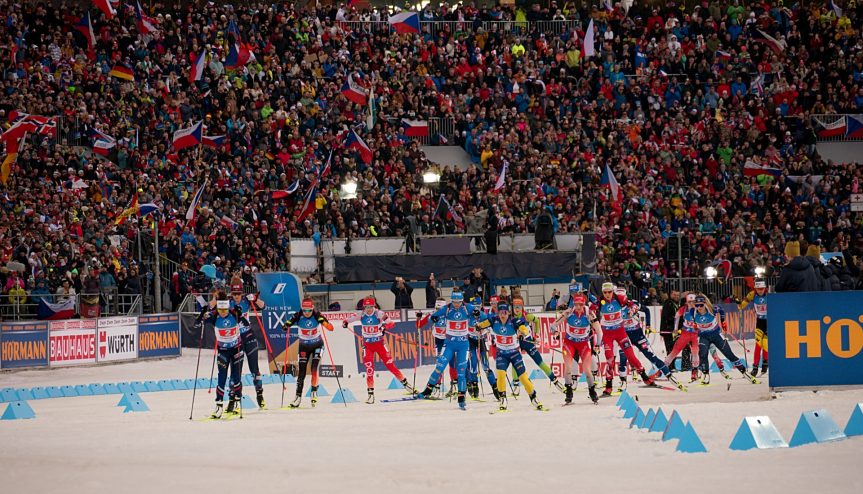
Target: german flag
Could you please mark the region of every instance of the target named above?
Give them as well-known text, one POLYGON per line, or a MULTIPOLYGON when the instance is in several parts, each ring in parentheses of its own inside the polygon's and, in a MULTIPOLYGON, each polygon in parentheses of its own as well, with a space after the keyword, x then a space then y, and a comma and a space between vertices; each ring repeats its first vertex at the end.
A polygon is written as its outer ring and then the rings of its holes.
POLYGON ((135 79, 134 74, 134 70, 128 65, 119 61, 118 63, 114 65, 114 66, 109 73, 110 76, 116 77, 125 80, 134 82, 135 79))

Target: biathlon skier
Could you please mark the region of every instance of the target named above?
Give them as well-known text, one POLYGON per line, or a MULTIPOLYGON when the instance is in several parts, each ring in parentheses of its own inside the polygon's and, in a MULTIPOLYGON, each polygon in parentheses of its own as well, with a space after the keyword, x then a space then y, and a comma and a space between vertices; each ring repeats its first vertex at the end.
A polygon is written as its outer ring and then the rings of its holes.
POLYGON ((699 346, 699 358, 702 374, 702 384, 709 384, 710 379, 708 355, 709 346, 713 344, 742 374, 754 384, 760 382, 748 373, 743 360, 738 358, 731 349, 723 334, 727 329, 723 311, 719 308, 714 308, 705 295, 699 293, 695 299, 695 308, 690 311, 693 324, 698 332, 699 346))
POLYGON ((382 310, 377 308, 376 300, 372 297, 366 297, 363 301, 363 308, 362 312, 343 321, 343 327, 348 328, 349 324, 356 321, 360 321, 363 353, 363 362, 366 372, 366 379, 368 395, 366 403, 371 404, 375 403, 374 386, 374 359, 377 354, 385 366, 410 394, 415 392, 407 380, 396 366, 386 346, 384 339, 384 334, 387 329, 391 329, 395 325, 382 310))
MULTIPOLYGON (((317 401, 318 379, 319 379, 318 370, 324 345, 321 331, 321 327, 333 332, 333 327, 326 317, 314 308, 314 303, 311 299, 307 298, 301 302, 301 311, 295 312, 289 320, 284 324, 283 328, 287 333, 291 327, 298 326, 298 368, 295 400, 290 404, 290 408, 298 408, 301 404, 303 388, 309 362, 311 361, 311 387, 310 394, 312 406, 316 405, 317 401)), ((287 345, 285 351, 288 352, 287 345)))
MULTIPOLYGON (((443 354, 446 339, 446 319, 438 319, 438 321, 433 323, 433 331, 436 353, 436 358, 443 354)), ((450 392, 454 393, 457 388, 457 375, 454 357, 449 360, 450 388, 450 392)), ((440 374, 440 377, 434 387, 434 391, 433 395, 436 397, 441 397, 441 382, 444 374, 440 374)), ((431 322, 431 314, 421 317, 419 324, 421 329, 431 322)), ((446 306, 446 301, 442 298, 437 298, 434 309, 438 310, 446 306)))
POLYGON ((750 302, 754 305, 756 315, 755 350, 752 370, 751 375, 757 376, 759 369, 759 364, 761 361, 761 372, 762 376, 767 373, 768 369, 767 299, 768 288, 765 280, 761 279, 757 279, 754 284, 754 290, 749 292, 743 301, 739 303, 739 307, 742 311, 750 302))
MULTIPOLYGON (((528 330, 528 334, 519 334, 519 345, 521 350, 529 356, 548 378, 551 382, 559 391, 564 392, 564 385, 558 380, 550 366, 544 362, 541 353, 537 347, 534 335, 539 331, 539 320, 534 314, 528 313, 524 310, 524 300, 520 297, 513 297, 512 317, 515 319, 521 319, 528 330)), ((513 385, 513 394, 518 395, 517 389, 518 380, 514 374, 513 385)))
POLYGON ((442 308, 437 310, 432 314, 431 319, 435 323, 442 319, 446 321, 446 332, 447 336, 444 351, 437 359, 435 368, 431 375, 425 388, 422 393, 418 394, 418 398, 423 399, 431 396, 434 384, 438 382, 441 374, 452 358, 455 358, 457 373, 458 404, 460 409, 466 410, 465 392, 466 388, 466 380, 467 354, 469 349, 468 336, 468 328, 470 316, 476 317, 480 316, 480 310, 469 304, 464 304, 464 295, 460 292, 453 292, 451 296, 451 302, 442 308))
MULTIPOLYGON (((497 382, 495 375, 489 365, 487 350, 484 343, 485 336, 481 334, 476 327, 480 319, 471 315, 469 326, 469 345, 467 379, 467 391, 470 397, 475 400, 479 400, 479 374, 480 370, 485 373, 488 382, 492 389, 496 399, 498 399, 497 382)), ((487 314, 491 315, 496 314, 499 300, 497 296, 490 297, 490 309, 487 314)), ((481 307, 481 300, 478 296, 474 298, 474 307, 478 308, 481 307)))
POLYGON ((565 311, 552 323, 551 328, 557 334, 560 323, 565 323, 562 343, 564 363, 565 395, 565 403, 571 403, 573 395, 573 386, 578 378, 573 379, 573 363, 576 357, 580 358, 588 386, 588 393, 590 398, 594 403, 598 402, 593 373, 591 372, 593 357, 590 341, 592 337, 591 327, 601 336, 601 332, 595 312, 588 311, 585 305, 587 297, 580 293, 576 293, 571 296, 570 303, 565 311))
POLYGON ((505 304, 498 304, 497 315, 488 315, 482 318, 477 324, 479 329, 490 331, 496 348, 497 388, 499 396, 499 410, 507 410, 506 373, 511 364, 516 371, 519 380, 523 385, 528 393, 531 402, 537 410, 544 410, 544 406, 538 400, 536 391, 526 372, 519 345, 519 335, 525 336, 529 334, 529 330, 524 319, 510 319, 509 307, 505 304))
MULTIPOLYGON (((685 386, 679 382, 673 376, 667 364, 653 352, 649 342, 643 330, 643 324, 638 315, 640 307, 637 303, 631 302, 628 308, 628 313, 624 323, 625 330, 630 341, 653 365, 663 375, 679 389, 685 391, 685 386)), ((625 377, 627 360, 622 350, 619 355, 620 360, 619 367, 619 374, 625 377)))
POLYGON ((216 310, 208 312, 206 306, 202 311, 199 317, 203 324, 212 324, 214 329, 217 347, 218 373, 217 386, 215 395, 216 407, 210 418, 217 419, 221 418, 223 413, 223 403, 228 374, 230 368, 230 383, 229 402, 225 413, 234 414, 242 396, 242 384, 241 380, 243 357, 241 330, 241 326, 250 324, 243 317, 240 309, 236 307, 232 310, 230 301, 225 291, 220 291, 216 297, 216 310))
POLYGON ((602 297, 600 301, 599 316, 602 332, 602 342, 604 349, 606 361, 606 383, 603 395, 609 397, 612 393, 612 386, 616 355, 614 351, 614 342, 620 348, 647 385, 652 383, 651 377, 647 375, 643 366, 637 358, 624 328, 624 309, 629 303, 624 289, 616 289, 612 283, 606 281, 602 286, 602 297))
MULTIPOLYGON (((253 381, 256 393, 258 407, 262 409, 266 406, 263 394, 263 385, 261 373, 259 367, 258 355, 259 345, 255 334, 252 330, 250 324, 241 326, 241 337, 244 351, 250 372, 253 374, 253 381)), ((231 286, 232 304, 231 308, 237 307, 241 310, 243 317, 246 321, 251 321, 249 313, 251 309, 251 304, 255 304, 256 311, 262 310, 265 306, 264 302, 253 293, 243 297, 243 286, 241 280, 235 278, 232 282, 231 286)))

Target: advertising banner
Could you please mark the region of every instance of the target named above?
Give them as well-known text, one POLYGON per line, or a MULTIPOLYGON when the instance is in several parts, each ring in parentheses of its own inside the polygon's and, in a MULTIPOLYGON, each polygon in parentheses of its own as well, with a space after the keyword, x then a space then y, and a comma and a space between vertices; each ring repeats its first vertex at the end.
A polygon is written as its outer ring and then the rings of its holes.
POLYGON ((101 362, 130 360, 138 358, 138 316, 123 316, 123 317, 98 318, 97 330, 98 346, 97 361, 101 362))
MULTIPOLYGON (((384 335, 384 340, 396 367, 400 369, 413 369, 415 364, 420 366, 434 364, 436 356, 431 326, 429 325, 418 333, 415 320, 414 321, 397 322, 393 328, 386 331, 384 335)), ((353 332, 355 343, 357 368, 358 372, 365 373, 365 368, 363 361, 363 347, 360 326, 358 322, 349 327, 353 332)), ((375 360, 375 371, 387 370, 384 364, 376 355, 375 360)))
POLYGON ((48 322, 21 322, 19 323, 6 323, 0 324, 0 368, 6 369, 48 366, 49 361, 48 350, 48 322))
POLYGON ((96 332, 97 320, 87 319, 77 320, 56 321, 50 323, 49 342, 49 360, 50 366, 64 366, 96 363, 96 332))
POLYGON ((781 293, 768 295, 768 325, 770 366, 769 385, 774 388, 812 387, 863 384, 863 292, 857 291, 831 292, 781 293))
POLYGON ((297 362, 297 353, 295 333, 290 346, 286 332, 282 329, 285 323, 295 311, 299 310, 301 299, 301 284, 299 278, 289 272, 257 273, 256 278, 260 298, 266 305, 264 309, 258 312, 250 311, 251 324, 258 324, 267 340, 258 342, 264 347, 269 343, 268 354, 268 359, 271 372, 280 367, 285 359, 287 350, 287 361, 292 362, 297 362))
POLYGON ((180 343, 180 319, 178 313, 145 315, 138 317, 138 358, 177 356, 181 354, 180 343))

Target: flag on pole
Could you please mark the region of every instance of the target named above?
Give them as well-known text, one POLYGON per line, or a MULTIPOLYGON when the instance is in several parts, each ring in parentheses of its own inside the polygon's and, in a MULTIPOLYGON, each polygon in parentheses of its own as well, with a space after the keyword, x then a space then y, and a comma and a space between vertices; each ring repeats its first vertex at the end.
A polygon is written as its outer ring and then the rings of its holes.
POLYGON ((130 66, 122 62, 117 62, 113 67, 109 73, 110 76, 116 77, 125 80, 133 82, 135 80, 134 73, 134 69, 130 66))
POLYGON ((610 165, 606 164, 600 180, 600 185, 608 187, 610 191, 610 198, 612 202, 612 208, 619 213, 622 212, 620 190, 619 184, 613 174, 610 168, 610 165))
POLYGON ((116 11, 110 1, 111 0, 94 0, 95 6, 104 13, 106 19, 111 19, 116 15, 116 11))
POLYGON ((393 15, 388 18, 388 23, 397 33, 401 34, 420 33, 420 21, 418 12, 402 12, 397 14, 393 15))
POLYGON ((201 198, 206 187, 208 182, 208 177, 203 184, 196 192, 192 198, 191 202, 188 208, 185 216, 188 221, 193 221, 195 217, 197 208, 199 206, 201 198))
POLYGON ((345 143, 345 147, 349 149, 354 149, 358 151, 362 160, 367 164, 371 164, 373 157, 373 153, 368 146, 358 134, 353 130, 349 130, 345 143))
POLYGON ((758 164, 752 161, 746 161, 743 171, 745 176, 750 177, 756 177, 762 175, 770 175, 777 179, 782 175, 782 170, 780 169, 758 164))
POLYGON ((202 135, 202 144, 210 147, 217 148, 223 146, 226 142, 226 135, 214 136, 208 136, 202 135))
POLYGON ((203 121, 200 121, 188 128, 178 130, 173 133, 173 148, 178 151, 185 148, 201 144, 202 140, 202 133, 203 121))
POLYGON ((847 125, 845 137, 853 139, 858 139, 863 138, 863 115, 847 115, 847 125))
POLYGON ((591 19, 587 28, 584 39, 584 57, 587 58, 596 55, 595 49, 595 45, 594 24, 593 19, 591 19))
POLYGON ((237 228, 238 224, 227 215, 222 215, 219 221, 222 225, 232 230, 236 228, 237 228))
POLYGON ((93 145, 93 152, 103 156, 109 156, 110 152, 116 145, 116 141, 111 141, 103 139, 97 139, 93 145))
POLYGON ((499 192, 504 186, 509 165, 508 161, 504 160, 503 165, 501 172, 498 177, 496 183, 494 187, 494 192, 499 192))
POLYGON ((91 58, 96 43, 96 39, 91 19, 89 12, 86 12, 73 27, 80 32, 81 32, 88 44, 88 50, 91 54, 91 58))
POLYGON ((282 199, 287 197, 291 195, 296 192, 299 188, 300 181, 296 180, 286 189, 280 190, 270 191, 271 197, 274 200, 282 199))
POLYGON ((317 191, 317 179, 311 183, 311 185, 305 197, 304 202, 299 212, 297 219, 297 223, 302 223, 305 219, 307 217, 315 211, 315 202, 317 191))
POLYGON ((458 228, 464 229, 464 223, 461 217, 446 198, 442 193, 441 195, 441 199, 447 208, 447 218, 452 219, 458 228))
POLYGON ((331 169, 331 161, 333 153, 333 150, 331 149, 327 160, 324 166, 319 170, 318 175, 319 178, 323 178, 327 177, 330 173, 331 169))
POLYGON ((149 34, 158 32, 158 24, 156 20, 144 14, 139 1, 136 0, 135 9, 138 30, 143 34, 149 34))
POLYGON ((774 52, 778 54, 782 54, 784 50, 787 46, 787 43, 783 40, 779 40, 769 35, 760 29, 756 29, 753 35, 753 40, 760 42, 766 45, 771 48, 774 52))
POLYGON ((367 131, 371 131, 373 129, 375 122, 375 114, 376 112, 375 103, 374 86, 372 86, 369 92, 368 105, 368 109, 366 121, 366 127, 367 131))
POLYGON ((429 135, 428 121, 422 120, 402 119, 401 123, 402 125, 402 133, 408 137, 428 137, 429 135))
POLYGON ((206 64, 207 52, 205 48, 200 54, 192 65, 190 71, 189 78, 189 82, 193 83, 201 80, 206 64))
POLYGON ((843 16, 843 10, 836 4, 834 0, 830 0, 830 7, 836 16, 838 18, 844 17, 843 16))
POLYGON ((0 166, 0 183, 6 185, 11 172, 12 167, 17 160, 18 155, 25 142, 27 132, 23 132, 20 137, 10 136, 5 139, 7 155, 0 166))
POLYGON ((242 43, 235 43, 230 46, 230 49, 224 65, 228 69, 235 69, 243 67, 249 63, 256 61, 256 58, 249 45, 242 43))
POLYGON ((342 86, 341 91, 344 96, 349 100, 355 103, 362 105, 368 104, 368 91, 354 80, 353 74, 348 74, 345 84, 342 86))

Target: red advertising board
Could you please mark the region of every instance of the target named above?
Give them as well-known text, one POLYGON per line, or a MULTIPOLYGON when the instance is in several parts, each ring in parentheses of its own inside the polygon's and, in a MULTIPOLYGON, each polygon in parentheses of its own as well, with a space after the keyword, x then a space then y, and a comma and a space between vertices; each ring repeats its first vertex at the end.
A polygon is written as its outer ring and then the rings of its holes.
POLYGON ((63 366, 85 364, 91 364, 96 362, 96 330, 97 320, 72 320, 51 322, 49 336, 49 360, 51 366, 63 366))

